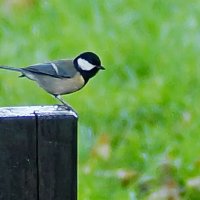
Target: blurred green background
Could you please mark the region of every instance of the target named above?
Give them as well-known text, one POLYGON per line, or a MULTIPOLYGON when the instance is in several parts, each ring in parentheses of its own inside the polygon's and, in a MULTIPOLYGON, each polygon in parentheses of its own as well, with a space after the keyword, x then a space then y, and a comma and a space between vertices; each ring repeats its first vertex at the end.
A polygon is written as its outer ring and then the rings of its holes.
MULTIPOLYGON (((79 165, 78 194, 80 200, 124 199, 137 200, 143 199, 154 200, 200 199, 200 78, 200 1, 196 0, 187 1, 183 0, 150 0, 146 1, 134 0, 124 0, 100 1, 90 0, 86 1, 72 0, 0 0, 0 64, 21 67, 40 62, 62 58, 72 58, 84 51, 93 51, 99 55, 106 70, 100 73, 81 91, 63 98, 79 113, 79 165)), ((1 70, 0 75, 0 106, 39 105, 54 104, 58 102, 28 79, 18 79, 18 74, 1 70)))

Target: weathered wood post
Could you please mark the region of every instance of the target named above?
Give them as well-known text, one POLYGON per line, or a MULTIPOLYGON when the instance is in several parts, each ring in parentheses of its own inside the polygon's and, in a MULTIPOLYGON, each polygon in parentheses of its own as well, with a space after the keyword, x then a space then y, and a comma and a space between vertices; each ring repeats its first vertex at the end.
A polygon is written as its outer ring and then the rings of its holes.
POLYGON ((0 108, 0 200, 77 200, 77 115, 72 111, 62 110, 58 110, 56 106, 33 106, 31 107, 22 107, 0 108))

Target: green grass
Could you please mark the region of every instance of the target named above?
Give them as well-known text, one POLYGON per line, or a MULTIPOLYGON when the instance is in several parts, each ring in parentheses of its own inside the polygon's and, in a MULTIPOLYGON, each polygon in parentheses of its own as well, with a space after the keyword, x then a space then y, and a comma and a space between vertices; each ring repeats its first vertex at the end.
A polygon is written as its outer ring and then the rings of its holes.
MULTIPOLYGON (((100 73, 82 90, 72 95, 65 96, 65 100, 71 104, 79 114, 79 185, 78 194, 80 200, 125 199, 147 199, 162 187, 174 187, 179 193, 181 199, 198 199, 199 191, 187 185, 189 179, 200 176, 200 126, 200 110, 199 106, 200 98, 200 55, 200 37, 199 32, 200 2, 193 0, 189 2, 185 0, 150 0, 145 2, 137 0, 96 1, 60 0, 39 1, 35 0, 33 4, 8 6, 5 1, 1 1, 0 8, 0 64, 20 67, 39 62, 61 58, 70 58, 84 51, 94 51, 100 56, 106 71, 100 73), (119 177, 119 170, 123 171, 127 177, 119 177), (110 149, 102 155, 98 150, 102 149, 110 149)), ((29 80, 17 78, 17 74, 4 71, 0 72, 0 106, 6 106, 54 104, 55 100, 29 80)))

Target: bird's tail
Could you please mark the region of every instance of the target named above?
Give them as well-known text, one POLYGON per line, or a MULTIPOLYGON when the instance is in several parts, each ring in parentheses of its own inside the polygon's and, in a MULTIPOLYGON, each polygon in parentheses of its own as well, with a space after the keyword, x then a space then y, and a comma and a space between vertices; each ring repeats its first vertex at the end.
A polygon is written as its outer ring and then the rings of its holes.
POLYGON ((9 70, 21 72, 22 70, 20 68, 16 68, 7 66, 0 66, 0 69, 4 69, 9 70))

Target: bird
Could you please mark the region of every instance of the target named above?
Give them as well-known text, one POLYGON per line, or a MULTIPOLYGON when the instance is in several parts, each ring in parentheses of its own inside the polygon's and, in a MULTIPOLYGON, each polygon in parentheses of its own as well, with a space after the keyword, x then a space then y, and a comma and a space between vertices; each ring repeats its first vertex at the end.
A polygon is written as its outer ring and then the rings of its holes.
POLYGON ((101 61, 98 55, 92 52, 84 52, 79 55, 73 59, 62 59, 43 63, 35 64, 25 67, 19 68, 7 66, 0 66, 0 70, 1 69, 9 70, 19 72, 22 74, 18 77, 25 77, 35 82, 42 88, 47 92, 52 95, 62 103, 66 107, 70 109, 72 108, 62 99, 61 95, 69 94, 77 91, 83 88, 87 84, 90 79, 96 75, 99 70, 105 70, 105 68, 101 65, 101 61))

